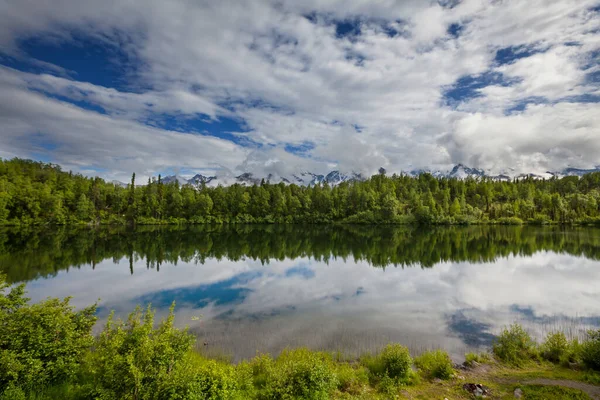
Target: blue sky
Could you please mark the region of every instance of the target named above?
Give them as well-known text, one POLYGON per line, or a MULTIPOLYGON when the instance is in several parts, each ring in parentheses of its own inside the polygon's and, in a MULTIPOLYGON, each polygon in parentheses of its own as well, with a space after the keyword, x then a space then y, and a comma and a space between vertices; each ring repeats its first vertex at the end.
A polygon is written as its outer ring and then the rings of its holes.
POLYGON ((302 169, 324 174, 333 168, 370 174, 382 166, 391 172, 418 168, 447 169, 457 162, 495 172, 542 172, 571 166, 585 168, 600 165, 600 3, 596 0, 542 0, 503 2, 474 0, 438 1, 392 1, 332 0, 298 2, 290 0, 198 2, 145 0, 120 1, 62 0, 42 4, 32 0, 0 0, 0 158, 19 156, 55 162, 73 170, 126 181, 134 170, 141 178, 162 173, 235 175, 243 172, 286 177, 302 169))

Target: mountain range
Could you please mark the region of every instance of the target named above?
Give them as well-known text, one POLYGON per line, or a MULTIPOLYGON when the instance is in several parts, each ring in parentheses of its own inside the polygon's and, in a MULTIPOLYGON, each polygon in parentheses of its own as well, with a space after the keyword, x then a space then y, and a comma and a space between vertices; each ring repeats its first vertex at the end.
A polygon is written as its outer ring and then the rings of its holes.
MULTIPOLYGON (((198 174, 189 179, 176 175, 164 177, 161 181, 166 184, 177 181, 181 185, 188 184, 197 187, 204 185, 214 187, 219 185, 228 186, 236 183, 247 186, 259 184, 263 181, 273 183, 297 184, 303 186, 312 186, 325 183, 331 186, 335 186, 343 182, 361 181, 367 178, 359 173, 343 173, 337 170, 333 170, 327 174, 317 174, 306 171, 286 176, 278 176, 271 174, 264 177, 257 176, 249 172, 243 173, 237 176, 206 176, 198 174)), ((418 169, 403 173, 412 176, 417 176, 425 173, 429 173, 438 178, 444 177, 449 178, 465 179, 470 177, 477 178, 489 178, 501 181, 508 181, 514 178, 522 178, 531 177, 537 179, 548 179, 553 177, 576 176, 582 176, 588 173, 600 172, 600 165, 592 169, 567 168, 559 172, 549 172, 538 174, 512 174, 508 173, 498 174, 491 174, 482 169, 468 167, 462 164, 458 164, 448 171, 418 169)), ((118 181, 113 181, 116 185, 127 186, 126 184, 118 181)), ((380 168, 379 173, 386 173, 385 169, 380 168)))

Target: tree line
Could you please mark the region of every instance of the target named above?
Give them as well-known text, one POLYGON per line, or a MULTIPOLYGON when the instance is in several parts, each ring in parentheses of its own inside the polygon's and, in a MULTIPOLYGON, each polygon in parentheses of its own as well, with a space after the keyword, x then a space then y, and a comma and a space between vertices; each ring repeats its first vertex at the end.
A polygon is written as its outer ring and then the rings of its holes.
POLYGON ((546 179, 525 178, 503 181, 481 178, 456 179, 435 177, 427 173, 414 177, 402 174, 389 176, 381 173, 361 182, 346 182, 333 187, 326 183, 307 187, 291 184, 263 182, 259 185, 247 186, 237 184, 227 187, 199 187, 163 182, 160 176, 150 179, 140 186, 133 175, 130 184, 125 186, 64 171, 57 165, 20 159, 0 160, 0 224, 11 225, 54 224, 58 225, 87 223, 102 224, 257 223, 328 223, 333 222, 391 224, 522 224, 600 224, 600 172, 582 176, 546 179))

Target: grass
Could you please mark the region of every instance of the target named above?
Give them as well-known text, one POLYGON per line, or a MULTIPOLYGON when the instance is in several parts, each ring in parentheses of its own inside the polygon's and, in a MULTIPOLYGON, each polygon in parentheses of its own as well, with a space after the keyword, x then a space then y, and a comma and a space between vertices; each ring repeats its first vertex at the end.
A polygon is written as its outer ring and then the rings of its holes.
POLYGON ((526 385, 522 386, 517 386, 523 391, 523 398, 530 400, 590 400, 591 398, 585 393, 577 389, 566 388, 558 386, 527 385, 526 385))

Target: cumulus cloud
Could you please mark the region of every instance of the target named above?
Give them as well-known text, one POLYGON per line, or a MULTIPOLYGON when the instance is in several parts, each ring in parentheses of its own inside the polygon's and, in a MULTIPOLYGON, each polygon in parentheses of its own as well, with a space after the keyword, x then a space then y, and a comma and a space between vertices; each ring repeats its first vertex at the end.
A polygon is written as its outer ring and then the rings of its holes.
POLYGON ((26 82, 17 75, 3 69, 0 78, 0 123, 3 133, 0 138, 0 145, 5 153, 25 157, 35 154, 51 154, 67 168, 82 170, 91 167, 108 177, 127 181, 132 171, 138 171, 141 180, 166 168, 184 167, 191 169, 224 165, 233 168, 241 158, 245 157, 247 150, 229 141, 211 137, 183 134, 176 132, 158 129, 130 120, 113 117, 82 109, 69 103, 50 98, 26 89, 26 82))
POLYGON ((0 53, 9 58, 37 64, 47 74, 27 73, 2 68, 0 84, 12 94, 3 96, 3 155, 35 156, 40 153, 59 163, 106 170, 115 177, 131 169, 148 174, 169 168, 207 170, 251 168, 254 173, 306 170, 321 172, 330 167, 372 174, 382 165, 392 172, 415 168, 445 168, 459 162, 500 172, 510 167, 519 172, 559 169, 567 165, 586 167, 596 165, 599 142, 597 59, 600 19, 595 0, 536 0, 525 2, 463 0, 450 7, 444 2, 404 1, 254 1, 127 1, 58 0, 50 4, 26 0, 0 3, 0 53), (112 60, 126 78, 126 84, 105 87, 79 80, 76 72, 41 67, 21 46, 23 39, 34 37, 44 43, 66 44, 85 36, 127 54, 124 60, 112 60), (199 118, 209 124, 224 118, 238 119, 243 127, 219 139, 159 129, 153 121, 166 115, 178 119, 199 118), (118 129, 137 132, 120 136, 148 138, 129 146, 116 147, 118 129), (35 138, 41 135, 55 146, 36 147, 35 138), (464 77, 480 80, 476 87, 464 88, 464 77), (17 111, 10 103, 13 95, 23 100, 17 111), (80 107, 82 102, 102 109, 104 114, 80 107), (351 34, 339 33, 340 23, 351 28, 351 34), (84 118, 94 129, 80 129, 84 118), (508 59, 497 60, 498 51, 508 54, 508 59), (455 98, 447 99, 451 87, 455 98), (130 157, 120 155, 125 147, 130 157), (66 134, 76 128, 79 135, 66 134))

